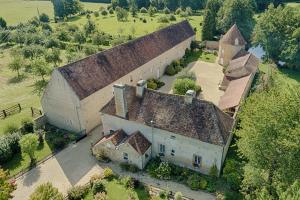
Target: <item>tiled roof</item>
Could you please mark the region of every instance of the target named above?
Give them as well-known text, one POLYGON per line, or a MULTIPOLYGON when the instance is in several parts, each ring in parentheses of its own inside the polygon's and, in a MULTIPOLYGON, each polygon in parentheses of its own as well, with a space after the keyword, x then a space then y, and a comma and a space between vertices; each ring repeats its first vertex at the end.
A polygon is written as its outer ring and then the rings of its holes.
POLYGON ((99 90, 112 83, 132 71, 153 59, 177 45, 187 39, 195 35, 195 33, 188 21, 182 21, 182 22, 175 24, 129 42, 115 47, 105 51, 103 51, 62 67, 58 68, 58 70, 67 81, 79 98, 81 100, 99 90))
POLYGON ((144 155, 144 153, 148 150, 151 145, 151 143, 138 131, 136 132, 131 134, 128 139, 127 141, 140 155, 144 155))
POLYGON ((223 110, 235 107, 239 105, 241 101, 252 75, 248 75, 248 76, 238 79, 230 81, 230 82, 224 94, 220 99, 219 103, 219 107, 222 111, 223 110))
MULTIPOLYGON (((183 96, 174 95, 162 93, 153 90, 145 89, 143 98, 136 97, 136 88, 131 86, 126 86, 126 98, 128 105, 128 110, 129 120, 133 121, 160 129, 166 130, 178 134, 188 137, 193 138, 209 143, 223 146, 227 143, 233 123, 233 119, 228 115, 223 112, 216 106, 213 103, 196 99, 195 98, 191 104, 185 104, 183 96)), ((101 112, 112 115, 116 115, 114 98, 106 105, 102 108, 101 112)))
POLYGON ((233 78, 239 78, 250 75, 251 73, 255 73, 256 72, 258 68, 259 62, 258 58, 256 58, 253 54, 249 53, 248 54, 230 61, 230 62, 225 72, 225 76, 233 78))
POLYGON ((102 143, 106 141, 110 141, 116 146, 117 146, 123 141, 127 138, 127 134, 121 129, 118 130, 111 134, 105 136, 97 143, 102 143))
POLYGON ((239 43, 239 45, 246 45, 247 43, 246 41, 239 30, 236 24, 235 23, 221 39, 220 42, 228 44, 235 45, 235 39, 238 39, 239 43))

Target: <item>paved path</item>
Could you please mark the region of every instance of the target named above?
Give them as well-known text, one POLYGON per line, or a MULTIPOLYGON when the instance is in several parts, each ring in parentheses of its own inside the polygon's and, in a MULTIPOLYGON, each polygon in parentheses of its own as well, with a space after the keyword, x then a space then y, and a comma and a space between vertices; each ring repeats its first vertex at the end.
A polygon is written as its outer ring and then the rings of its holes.
POLYGON ((164 181, 152 178, 146 173, 145 172, 133 173, 122 171, 118 164, 114 163, 109 163, 105 164, 103 163, 98 164, 102 166, 102 168, 106 167, 110 167, 114 172, 122 176, 130 176, 141 181, 143 183, 154 186, 158 188, 159 188, 174 192, 174 193, 180 191, 183 195, 183 196, 196 200, 214 200, 216 199, 215 195, 208 193, 200 191, 194 191, 182 184, 177 183, 172 181, 164 181))
POLYGON ((215 63, 210 63, 202 61, 197 61, 191 63, 178 74, 179 75, 173 76, 164 76, 159 79, 165 83, 165 84, 159 91, 167 93, 172 93, 172 85, 176 78, 176 76, 179 76, 187 72, 194 72, 196 76, 197 80, 196 79, 197 84, 201 86, 202 90, 199 97, 201 99, 207 100, 212 102, 216 105, 218 105, 220 98, 224 93, 223 91, 219 90, 218 86, 221 81, 222 81, 223 77, 223 67, 215 63))
POLYGON ((68 189, 75 185, 81 185, 87 183, 93 174, 98 173, 102 171, 102 169, 97 163, 93 156, 91 155, 90 150, 91 142, 100 139, 102 128, 98 127, 92 135, 87 137, 81 141, 75 144, 72 144, 68 147, 56 155, 17 179, 17 190, 13 192, 14 200, 26 200, 38 185, 46 182, 50 182, 62 192, 63 192, 65 195, 68 189))

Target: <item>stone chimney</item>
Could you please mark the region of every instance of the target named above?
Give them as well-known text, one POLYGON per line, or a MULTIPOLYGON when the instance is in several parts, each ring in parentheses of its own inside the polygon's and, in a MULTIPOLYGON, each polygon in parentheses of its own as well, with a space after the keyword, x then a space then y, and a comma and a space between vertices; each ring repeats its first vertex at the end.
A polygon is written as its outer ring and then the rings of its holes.
POLYGON ((192 103, 193 99, 194 97, 195 99, 196 93, 194 90, 188 90, 185 95, 184 98, 185 103, 190 104, 192 103))
POLYGON ((113 88, 115 101, 116 115, 120 116, 118 117, 127 118, 128 116, 128 110, 126 98, 125 85, 121 84, 114 84, 113 88))
POLYGON ((147 87, 147 82, 145 80, 141 80, 137 82, 136 91, 136 95, 139 97, 143 97, 145 87, 146 89, 147 87))

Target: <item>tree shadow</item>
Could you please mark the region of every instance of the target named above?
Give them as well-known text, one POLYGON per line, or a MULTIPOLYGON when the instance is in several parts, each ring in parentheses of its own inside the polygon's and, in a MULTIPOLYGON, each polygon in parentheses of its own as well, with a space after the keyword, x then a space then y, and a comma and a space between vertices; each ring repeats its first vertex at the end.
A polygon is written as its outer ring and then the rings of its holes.
POLYGON ((40 175, 40 167, 35 167, 33 168, 28 172, 24 175, 24 179, 23 184, 25 186, 30 186, 32 185, 39 179, 40 175))
POLYGON ((299 83, 300 83, 300 70, 292 69, 283 68, 279 68, 279 71, 287 76, 292 79, 293 79, 299 83))
POLYGON ((73 17, 69 17, 67 21, 69 22, 73 22, 78 20, 82 17, 78 16, 71 16, 73 17))
POLYGON ((24 74, 23 74, 19 76, 16 76, 8 80, 8 84, 14 84, 19 83, 26 79, 28 77, 24 74))

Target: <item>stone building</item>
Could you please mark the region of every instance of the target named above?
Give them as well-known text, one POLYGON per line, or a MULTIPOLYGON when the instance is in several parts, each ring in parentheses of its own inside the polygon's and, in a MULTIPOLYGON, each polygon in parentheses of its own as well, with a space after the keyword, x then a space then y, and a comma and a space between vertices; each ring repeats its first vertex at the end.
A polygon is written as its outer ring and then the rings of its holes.
POLYGON ((223 66, 227 66, 231 60, 233 60, 236 55, 242 50, 245 50, 245 47, 247 43, 246 41, 239 30, 236 24, 234 24, 224 36, 222 36, 219 42, 219 48, 218 59, 218 63, 223 66))
POLYGON ((195 33, 193 29, 187 21, 183 21, 134 40, 107 50, 98 53, 56 69, 52 73, 51 79, 46 88, 41 101, 43 110, 49 123, 61 128, 72 131, 78 132, 82 131, 89 132, 101 123, 101 119, 98 112, 113 96, 112 86, 117 82, 125 84, 134 85, 141 79, 158 78, 163 75, 166 66, 176 59, 180 59, 185 53, 185 50, 190 47, 190 43, 195 39, 195 33))
POLYGON ((112 160, 131 163, 143 168, 150 157, 160 156, 162 160, 165 160, 181 166, 187 167, 201 172, 207 174, 210 168, 214 165, 220 170, 225 158, 232 136, 231 131, 234 121, 231 117, 223 112, 216 106, 213 103, 195 98, 195 92, 190 90, 185 96, 167 94, 152 90, 146 88, 146 81, 139 81, 136 87, 127 85, 117 84, 113 86, 115 96, 103 107, 100 111, 105 139, 100 140, 93 148, 95 154, 101 149, 106 151, 112 160), (120 132, 124 132, 121 142, 113 146, 109 138, 115 138, 120 132), (138 132, 140 139, 135 139, 136 145, 130 145, 130 139, 138 132), (131 147, 136 146, 137 148, 131 147))

